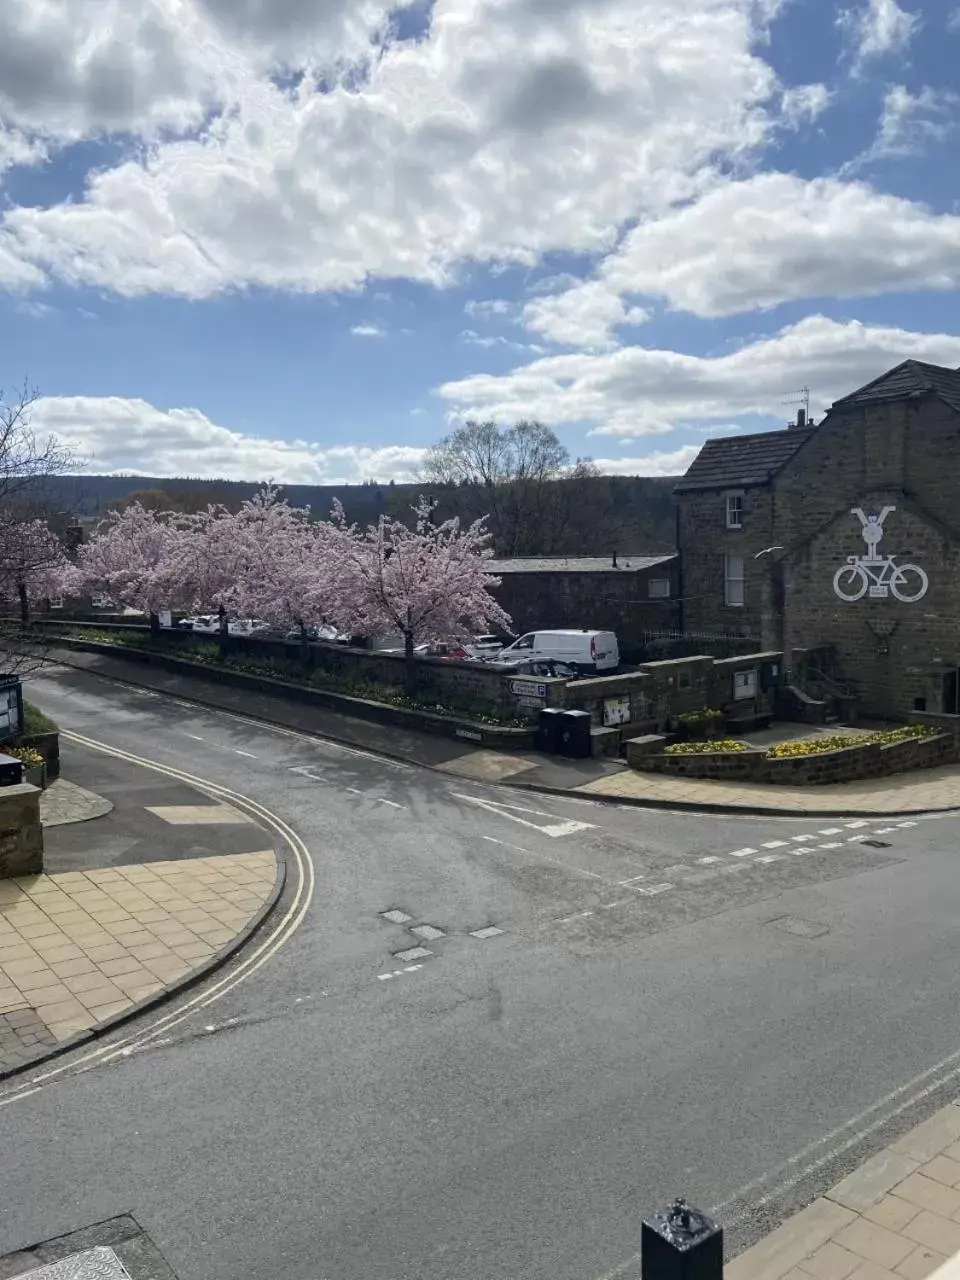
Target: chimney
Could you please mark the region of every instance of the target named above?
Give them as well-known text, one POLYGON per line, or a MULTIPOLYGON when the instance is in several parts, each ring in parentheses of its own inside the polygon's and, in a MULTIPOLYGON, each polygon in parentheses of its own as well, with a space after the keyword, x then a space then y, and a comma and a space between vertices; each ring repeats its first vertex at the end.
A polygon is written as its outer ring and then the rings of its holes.
POLYGON ((618 568, 617 554, 616 550, 612 554, 612 568, 618 568))
POLYGON ((802 429, 806 427, 806 410, 802 407, 798 409, 796 426, 798 429, 802 429))

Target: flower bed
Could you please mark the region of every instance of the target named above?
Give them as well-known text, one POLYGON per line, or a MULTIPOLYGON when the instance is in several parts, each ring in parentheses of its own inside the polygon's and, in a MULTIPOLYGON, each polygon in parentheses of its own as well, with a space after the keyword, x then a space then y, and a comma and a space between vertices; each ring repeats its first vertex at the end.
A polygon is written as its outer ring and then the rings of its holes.
POLYGON ((628 762, 638 770, 687 777, 738 780, 792 787, 841 783, 932 767, 958 759, 958 747, 954 736, 923 725, 911 725, 880 732, 844 735, 828 735, 778 744, 766 751, 750 748, 733 740, 680 743, 651 752, 648 739, 643 750, 632 751, 628 743, 628 762))

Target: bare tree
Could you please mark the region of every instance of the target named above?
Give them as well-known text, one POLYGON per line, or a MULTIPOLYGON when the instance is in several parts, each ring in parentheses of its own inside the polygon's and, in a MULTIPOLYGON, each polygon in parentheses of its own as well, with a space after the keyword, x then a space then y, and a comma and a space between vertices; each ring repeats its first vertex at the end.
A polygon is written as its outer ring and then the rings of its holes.
POLYGON ((0 514, 15 500, 26 497, 40 482, 73 469, 76 463, 74 452, 52 435, 39 436, 32 427, 31 412, 40 394, 25 383, 18 393, 8 397, 0 388, 0 514))
POLYGON ((591 542, 596 538, 598 522, 607 520, 610 504, 606 485, 590 459, 571 461, 570 454, 551 428, 535 420, 523 420, 508 428, 491 421, 481 422, 469 420, 439 442, 428 454, 423 467, 424 476, 447 499, 440 506, 449 506, 466 520, 487 515, 497 554, 510 556, 558 554, 582 548, 585 519, 592 521, 591 542))

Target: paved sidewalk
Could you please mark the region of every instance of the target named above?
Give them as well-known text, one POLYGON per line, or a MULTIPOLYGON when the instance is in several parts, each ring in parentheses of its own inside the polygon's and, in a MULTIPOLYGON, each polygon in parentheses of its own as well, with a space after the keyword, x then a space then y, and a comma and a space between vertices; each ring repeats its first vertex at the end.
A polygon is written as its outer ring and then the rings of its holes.
POLYGON ((619 798, 636 803, 648 802, 660 806, 686 806, 755 812, 765 810, 797 815, 816 814, 840 816, 892 816, 960 808, 960 766, 950 765, 907 774, 843 785, 793 788, 668 778, 626 769, 572 788, 576 793, 619 798))
POLYGON ((273 849, 259 852, 30 877, 0 881, 0 1072, 18 1067, 60 1043, 176 986, 244 932, 273 894, 278 866, 273 849))
POLYGON ((85 821, 104 816, 112 811, 114 806, 111 801, 102 796, 87 790, 60 776, 43 791, 40 800, 41 825, 45 828, 85 821))
POLYGON ((725 1267, 724 1280, 922 1280, 960 1250, 960 1104, 950 1104, 886 1148, 822 1196, 725 1267))

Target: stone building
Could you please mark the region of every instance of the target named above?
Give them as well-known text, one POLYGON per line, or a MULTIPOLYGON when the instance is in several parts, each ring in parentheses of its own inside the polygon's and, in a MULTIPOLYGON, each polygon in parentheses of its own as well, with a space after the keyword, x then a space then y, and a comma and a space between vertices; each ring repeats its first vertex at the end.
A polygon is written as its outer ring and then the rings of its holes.
POLYGON ((758 648, 783 650, 798 679, 805 670, 854 686, 864 713, 895 716, 910 710, 960 711, 960 371, 910 360, 834 403, 818 425, 799 420, 783 431, 709 441, 676 488, 683 628, 736 632, 756 638, 758 648))
POLYGON ((570 627, 612 630, 619 636, 622 651, 637 645, 645 632, 671 630, 678 626, 678 556, 673 554, 594 557, 541 557, 496 559, 489 562, 490 571, 501 577, 501 585, 493 593, 512 618, 517 635, 526 630, 570 627))

